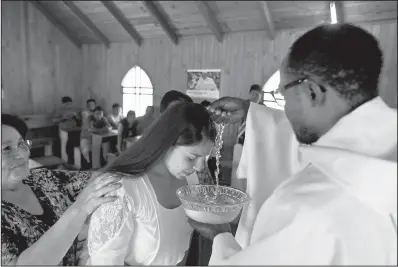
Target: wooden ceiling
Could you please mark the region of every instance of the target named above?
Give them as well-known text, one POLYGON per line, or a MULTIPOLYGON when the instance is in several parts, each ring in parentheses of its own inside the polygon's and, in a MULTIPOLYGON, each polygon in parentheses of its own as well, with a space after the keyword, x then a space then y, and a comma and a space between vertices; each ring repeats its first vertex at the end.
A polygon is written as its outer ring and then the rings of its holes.
MULTIPOLYGON (((273 39, 277 31, 299 28, 309 28, 321 23, 330 21, 330 1, 29 1, 37 8, 62 32, 79 47, 83 44, 103 44, 108 47, 111 43, 135 41, 139 46, 148 38, 168 37, 176 46, 181 37, 198 35, 213 34, 220 43, 226 34, 235 32, 252 31, 267 31, 269 38, 273 39)), ((355 23, 379 23, 385 21, 397 20, 397 1, 335 1, 339 17, 346 22, 355 23)))

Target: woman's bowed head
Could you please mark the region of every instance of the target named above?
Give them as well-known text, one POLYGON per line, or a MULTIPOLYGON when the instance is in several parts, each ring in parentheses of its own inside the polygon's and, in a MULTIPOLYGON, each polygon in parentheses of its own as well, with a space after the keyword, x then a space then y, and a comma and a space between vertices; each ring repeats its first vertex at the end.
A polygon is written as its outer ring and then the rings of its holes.
POLYGON ((123 152, 120 156, 105 169, 107 171, 115 171, 122 172, 133 175, 138 175, 146 172, 158 163, 162 159, 165 166, 170 174, 178 179, 184 179, 195 171, 199 171, 203 168, 205 163, 204 159, 209 153, 214 144, 216 134, 216 130, 212 121, 202 105, 194 103, 181 102, 164 111, 162 114, 134 144, 123 152))

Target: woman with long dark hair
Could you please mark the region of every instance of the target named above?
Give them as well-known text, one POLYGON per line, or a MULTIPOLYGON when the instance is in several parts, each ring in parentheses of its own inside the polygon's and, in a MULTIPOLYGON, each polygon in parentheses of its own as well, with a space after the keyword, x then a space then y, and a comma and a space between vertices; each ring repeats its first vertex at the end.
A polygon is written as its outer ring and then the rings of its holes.
POLYGON ((196 171, 201 170, 204 166, 206 157, 210 152, 214 144, 216 133, 214 125, 204 107, 199 104, 189 103, 179 103, 166 110, 150 127, 138 141, 128 148, 103 171, 113 175, 121 175, 123 188, 118 189, 115 193, 119 198, 114 202, 103 205, 94 212, 91 218, 88 237, 88 246, 90 257, 88 264, 97 265, 176 265, 182 261, 188 248, 191 235, 193 230, 187 222, 185 214, 180 201, 176 195, 176 190, 187 183, 186 177, 196 171))

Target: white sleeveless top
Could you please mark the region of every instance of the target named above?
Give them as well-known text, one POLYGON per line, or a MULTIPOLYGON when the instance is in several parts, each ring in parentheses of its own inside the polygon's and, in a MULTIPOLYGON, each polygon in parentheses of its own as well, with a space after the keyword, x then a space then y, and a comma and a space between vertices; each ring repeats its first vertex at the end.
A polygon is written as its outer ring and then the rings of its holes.
POLYGON ((123 176, 121 188, 112 193, 120 198, 113 202, 102 205, 93 213, 90 222, 88 236, 88 249, 90 257, 86 265, 175 265, 182 261, 189 247, 190 239, 193 230, 188 223, 182 206, 174 209, 166 209, 158 203, 156 195, 151 184, 146 175, 141 178, 135 178, 120 174, 116 174, 123 176))

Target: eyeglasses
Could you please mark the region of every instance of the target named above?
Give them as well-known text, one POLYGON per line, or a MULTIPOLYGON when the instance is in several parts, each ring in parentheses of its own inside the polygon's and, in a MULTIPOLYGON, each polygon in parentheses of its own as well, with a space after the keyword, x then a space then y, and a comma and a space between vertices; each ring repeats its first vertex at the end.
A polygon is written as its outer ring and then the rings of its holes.
POLYGON ((304 82, 308 82, 311 81, 316 83, 320 88, 323 93, 327 92, 326 91, 326 88, 318 83, 306 77, 304 77, 289 83, 283 86, 283 87, 285 91, 304 82))
MULTIPOLYGON (((284 101, 283 96, 279 96, 277 95, 281 93, 280 92, 279 88, 274 91, 266 92, 264 92, 264 98, 266 98, 266 94, 272 95, 271 96, 272 100, 268 100, 264 99, 264 102, 268 102, 275 103, 279 106, 282 107, 284 107, 285 103, 285 99, 284 101)), ((283 86, 284 90, 285 91, 293 87, 305 82, 314 81, 306 77, 305 77, 298 79, 287 84, 283 86)), ((321 92, 325 93, 326 92, 326 88, 318 83, 317 83, 321 90, 321 92)))
POLYGON ((29 140, 22 140, 16 145, 18 146, 7 146, 2 148, 2 154, 4 154, 11 153, 14 149, 20 151, 18 150, 23 150, 25 151, 30 150, 31 146, 32 146, 32 142, 29 140))
POLYGON ((264 92, 264 105, 265 104, 266 104, 265 102, 274 103, 281 107, 284 107, 285 101, 283 98, 284 97, 280 95, 278 90, 274 90, 276 91, 264 92), (270 95, 271 97, 271 99, 268 98, 267 95, 270 95))

